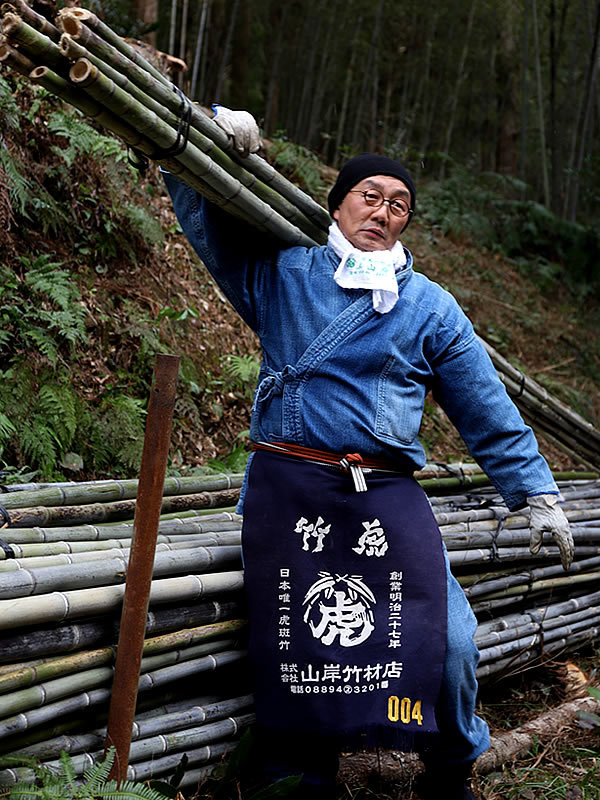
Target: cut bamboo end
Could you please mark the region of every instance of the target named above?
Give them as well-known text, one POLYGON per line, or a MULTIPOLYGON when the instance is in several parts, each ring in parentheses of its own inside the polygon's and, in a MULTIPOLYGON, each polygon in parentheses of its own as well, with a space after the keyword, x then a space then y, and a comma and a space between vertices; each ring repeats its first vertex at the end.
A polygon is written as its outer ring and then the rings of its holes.
POLYGON ((23 21, 17 14, 10 12, 5 14, 0 24, 2 31, 7 38, 15 37, 23 27, 23 21))
POLYGON ((98 78, 98 70, 88 59, 78 59, 73 65, 69 72, 69 79, 75 84, 80 85, 84 88, 92 84, 98 78))
MULTIPOLYGON (((83 26, 80 20, 76 18, 76 15, 70 13, 67 15, 61 15, 60 19, 62 31, 76 38, 81 37, 83 33, 83 26)), ((71 12, 75 9, 64 9, 62 10, 71 12)))
POLYGON ((29 76, 32 81, 39 81, 46 77, 50 71, 48 67, 44 66, 37 66, 29 72, 29 76))

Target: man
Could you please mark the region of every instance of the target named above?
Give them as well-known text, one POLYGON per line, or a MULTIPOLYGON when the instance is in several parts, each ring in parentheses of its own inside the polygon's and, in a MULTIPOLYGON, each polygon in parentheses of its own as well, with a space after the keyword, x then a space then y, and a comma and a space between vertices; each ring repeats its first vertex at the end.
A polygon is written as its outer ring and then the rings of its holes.
MULTIPOLYGON (((472 639, 477 624, 460 586, 451 575, 437 526, 424 495, 410 474, 426 461, 417 437, 426 394, 431 390, 511 509, 531 505, 532 550, 539 549, 543 531, 550 531, 559 545, 565 570, 573 558, 573 544, 566 520, 558 504, 558 490, 532 434, 509 399, 471 325, 455 301, 445 290, 412 270, 412 256, 398 241, 416 208, 416 190, 408 171, 397 161, 365 153, 346 163, 328 197, 333 221, 327 247, 283 247, 212 206, 169 175, 165 178, 184 232, 239 314, 261 338, 263 362, 253 407, 251 437, 255 446, 243 488, 244 518, 243 544, 250 625, 249 655, 254 672, 258 729, 265 751, 265 775, 271 780, 298 773, 304 775, 299 796, 333 798, 338 748, 373 744, 418 749, 427 768, 419 791, 424 798, 454 800, 474 798, 467 781, 474 761, 490 744, 487 725, 475 715, 477 651, 472 639)), ((216 120, 248 151, 248 119, 219 108, 216 120)))

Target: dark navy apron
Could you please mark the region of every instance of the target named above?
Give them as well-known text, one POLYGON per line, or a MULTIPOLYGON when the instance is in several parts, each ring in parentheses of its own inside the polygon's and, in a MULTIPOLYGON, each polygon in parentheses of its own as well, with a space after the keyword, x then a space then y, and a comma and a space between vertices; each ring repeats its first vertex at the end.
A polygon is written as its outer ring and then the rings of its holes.
POLYGON ((338 468, 259 450, 253 455, 244 507, 243 550, 250 625, 249 655, 253 672, 258 725, 273 731, 311 731, 336 738, 345 746, 376 744, 389 747, 413 747, 420 736, 436 732, 434 708, 439 692, 446 648, 446 572, 440 532, 424 492, 414 479, 377 471, 366 475, 367 492, 357 492, 351 477, 338 468))

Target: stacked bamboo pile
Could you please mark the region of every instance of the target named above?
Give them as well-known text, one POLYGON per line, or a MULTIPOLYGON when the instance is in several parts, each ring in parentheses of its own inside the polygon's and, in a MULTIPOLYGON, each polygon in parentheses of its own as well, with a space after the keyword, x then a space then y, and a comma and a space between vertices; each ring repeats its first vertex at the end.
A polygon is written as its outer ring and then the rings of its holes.
MULTIPOLYGON (((52 766, 64 749, 68 751, 79 774, 102 752, 118 630, 119 612, 132 533, 132 508, 129 520, 89 525, 84 509, 96 509, 127 501, 138 485, 134 480, 49 486, 2 494, 10 521, 0 537, 0 753, 0 788, 31 777, 28 766, 7 762, 7 756, 33 756, 52 766), (42 525, 24 525, 33 512, 44 521, 53 509, 61 513, 42 525)), ((138 781, 172 772, 185 752, 190 760, 184 785, 196 784, 233 747, 240 731, 252 723, 252 699, 244 671, 242 584, 240 553, 241 517, 219 506, 232 501, 241 476, 214 478, 166 480, 165 501, 188 498, 184 512, 161 516, 129 772, 138 781), (199 497, 202 508, 193 507, 199 497)), ((480 620, 476 640, 481 650, 480 680, 489 680, 551 655, 600 638, 600 482, 585 475, 557 476, 576 543, 576 559, 568 574, 562 570, 558 548, 549 540, 535 557, 529 553, 526 512, 509 512, 489 485, 473 487, 470 478, 486 479, 467 465, 452 468, 430 465, 422 474, 454 571, 480 620)))
POLYGON ((528 511, 509 512, 492 489, 479 489, 461 496, 431 498, 435 515, 441 530, 452 570, 461 584, 480 622, 475 638, 482 655, 477 675, 481 682, 516 670, 528 662, 544 660, 550 655, 579 647, 600 637, 600 481, 573 477, 563 482, 555 475, 564 498, 562 506, 569 520, 575 543, 575 559, 568 573, 563 570, 558 549, 548 535, 539 553, 534 556, 529 551, 528 511))
MULTIPOLYGON (((57 485, 2 494, 0 509, 7 525, 0 533, 0 754, 0 787, 33 777, 27 767, 6 767, 6 754, 30 755, 52 766, 62 750, 72 753, 78 774, 103 752, 105 731, 101 726, 108 710, 125 577, 132 538, 137 481, 109 481, 78 485, 57 485)), ((243 637, 245 624, 241 593, 243 582, 240 541, 240 518, 231 511, 220 510, 238 500, 241 475, 166 480, 153 575, 139 687, 139 701, 130 759, 129 777, 140 780, 172 771, 186 751, 190 763, 184 783, 197 781, 233 747, 241 731, 253 722, 251 694, 245 685, 243 637), (197 697, 199 679, 208 696, 197 697)))

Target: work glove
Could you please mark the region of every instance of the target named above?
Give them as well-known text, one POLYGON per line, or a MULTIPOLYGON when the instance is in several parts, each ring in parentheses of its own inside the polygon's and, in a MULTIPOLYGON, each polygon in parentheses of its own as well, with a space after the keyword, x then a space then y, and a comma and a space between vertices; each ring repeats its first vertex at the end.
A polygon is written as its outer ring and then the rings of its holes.
POLYGON ((215 114, 214 120, 227 134, 231 139, 237 153, 242 157, 246 157, 251 153, 255 153, 261 148, 261 143, 258 125, 253 117, 249 112, 241 110, 232 110, 215 103, 212 107, 215 114))
POLYGON ((568 521, 559 504, 559 496, 552 494, 541 494, 526 498, 530 509, 530 550, 532 554, 538 553, 541 547, 544 532, 550 532, 560 551, 561 560, 564 570, 568 570, 572 562, 574 554, 574 544, 568 521))

